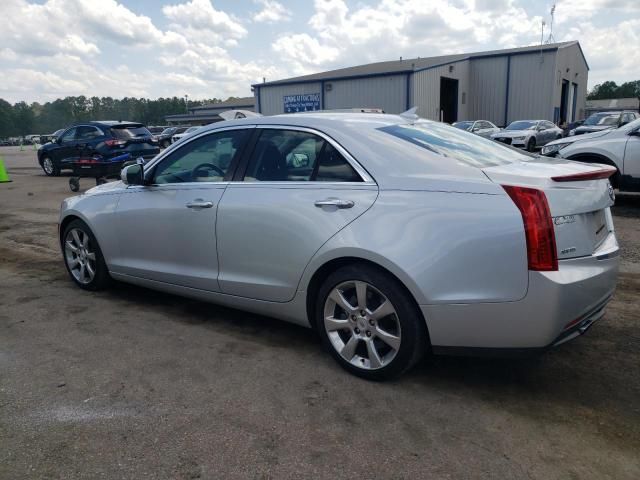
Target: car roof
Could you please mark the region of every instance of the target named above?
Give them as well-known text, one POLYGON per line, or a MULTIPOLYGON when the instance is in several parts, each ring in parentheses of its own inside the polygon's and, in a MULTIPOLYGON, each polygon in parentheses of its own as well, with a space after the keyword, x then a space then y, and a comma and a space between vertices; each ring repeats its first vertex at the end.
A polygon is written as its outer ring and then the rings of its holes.
MULTIPOLYGON (((104 121, 95 121, 83 122, 86 124, 104 126, 108 127, 117 126, 145 126, 139 122, 125 121, 112 121, 106 120, 104 121)), ((78 125, 83 123, 81 121, 78 125)))

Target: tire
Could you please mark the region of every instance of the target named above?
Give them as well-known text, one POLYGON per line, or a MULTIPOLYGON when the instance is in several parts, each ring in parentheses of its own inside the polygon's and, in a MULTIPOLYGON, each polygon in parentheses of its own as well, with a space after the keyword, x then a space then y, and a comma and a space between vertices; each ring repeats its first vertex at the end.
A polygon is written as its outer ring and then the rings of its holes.
POLYGON ((81 220, 77 219, 72 221, 65 227, 62 238, 63 261, 72 280, 82 289, 94 291, 101 290, 109 286, 111 279, 98 242, 88 226, 81 220), (94 272, 92 277, 91 270, 94 272))
POLYGON ((530 152, 534 152, 535 150, 536 142, 535 138, 531 138, 528 142, 526 148, 526 150, 530 152))
POLYGON ((49 156, 42 157, 41 166, 46 176, 56 177, 60 175, 60 168, 49 156))
POLYGON ((315 325, 325 346, 337 362, 350 373, 369 380, 383 380, 397 377, 415 365, 423 356, 429 347, 428 333, 424 320, 413 299, 395 278, 375 267, 365 264, 354 264, 342 267, 332 273, 325 279, 318 292, 315 308, 315 325), (358 297, 366 298, 364 308, 358 297), (378 309, 386 304, 384 313, 378 309))
POLYGON ((170 141, 166 140, 164 141, 163 142, 163 148, 167 149, 170 145, 170 141))

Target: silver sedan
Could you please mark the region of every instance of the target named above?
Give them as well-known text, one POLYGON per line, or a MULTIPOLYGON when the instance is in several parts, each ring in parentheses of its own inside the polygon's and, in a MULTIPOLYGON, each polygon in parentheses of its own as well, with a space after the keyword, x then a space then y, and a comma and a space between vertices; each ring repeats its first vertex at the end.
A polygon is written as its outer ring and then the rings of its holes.
POLYGON ((226 121, 197 130, 145 165, 130 165, 122 171, 122 181, 107 183, 63 202, 60 218, 60 242, 67 271, 79 288, 98 290, 117 280, 279 318, 316 329, 338 363, 353 374, 372 379, 390 378, 412 367, 426 352, 453 354, 537 352, 580 335, 602 316, 616 284, 619 251, 609 208, 614 199, 607 179, 613 168, 561 160, 538 161, 515 150, 453 127, 408 116, 343 113, 309 113, 226 121))
POLYGON ((540 148, 549 142, 562 138, 563 131, 550 121, 544 120, 521 120, 512 122, 503 130, 497 133, 492 134, 490 138, 509 145, 520 148, 525 148, 532 153, 536 148, 540 148))

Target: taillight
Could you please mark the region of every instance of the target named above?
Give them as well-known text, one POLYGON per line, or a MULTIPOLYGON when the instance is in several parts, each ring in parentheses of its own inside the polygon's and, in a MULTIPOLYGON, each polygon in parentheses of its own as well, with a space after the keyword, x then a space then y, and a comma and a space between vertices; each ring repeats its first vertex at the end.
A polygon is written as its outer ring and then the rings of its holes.
POLYGON ((107 146, 112 147, 124 146, 126 143, 126 141, 124 140, 113 139, 109 139, 104 142, 107 146))
POLYGON ((527 249, 528 266, 529 270, 542 271, 553 271, 558 270, 558 262, 554 230, 552 219, 546 197, 543 191, 525 187, 501 185, 521 212, 524 224, 527 249))

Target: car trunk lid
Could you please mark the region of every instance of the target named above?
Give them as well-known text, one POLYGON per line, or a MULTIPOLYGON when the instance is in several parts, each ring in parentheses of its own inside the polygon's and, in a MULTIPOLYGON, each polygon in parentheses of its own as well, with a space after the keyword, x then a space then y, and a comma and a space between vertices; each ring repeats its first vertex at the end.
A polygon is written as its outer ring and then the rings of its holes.
POLYGON ((546 196, 553 225, 556 243, 558 260, 580 257, 593 254, 613 230, 613 225, 609 208, 614 202, 613 190, 607 178, 616 170, 606 165, 588 164, 564 160, 536 161, 532 160, 485 168, 483 170, 489 179, 502 185, 510 185, 526 187, 541 190, 546 196))

